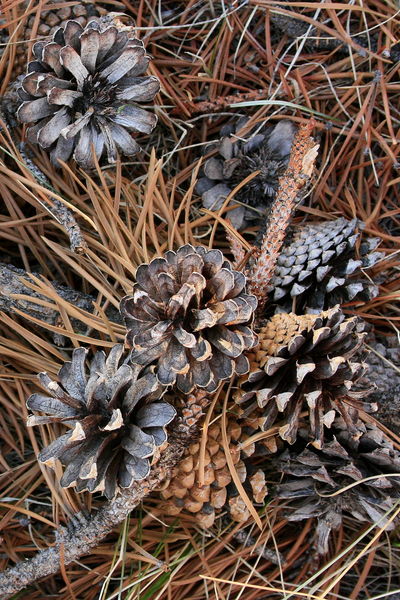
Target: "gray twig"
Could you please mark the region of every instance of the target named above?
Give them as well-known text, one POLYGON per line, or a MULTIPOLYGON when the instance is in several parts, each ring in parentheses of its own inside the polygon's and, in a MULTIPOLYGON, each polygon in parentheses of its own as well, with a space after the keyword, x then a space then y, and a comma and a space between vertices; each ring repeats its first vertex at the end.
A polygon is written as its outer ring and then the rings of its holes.
POLYGON ((32 559, 20 562, 0 574, 0 599, 6 600, 16 593, 38 580, 58 572, 62 564, 67 565, 82 556, 89 553, 91 548, 97 545, 118 524, 152 491, 160 486, 161 482, 171 474, 172 470, 181 459, 187 446, 193 439, 194 432, 193 427, 189 427, 182 421, 175 426, 169 437, 170 444, 162 454, 160 459, 146 480, 138 482, 131 488, 122 492, 118 497, 107 503, 95 514, 90 514, 71 532, 67 527, 63 527, 58 530, 55 545, 37 553, 32 559))
MULTIPOLYGON (((33 290, 27 286, 25 282, 35 283, 31 276, 25 271, 8 264, 0 263, 0 311, 8 313, 12 313, 18 310, 43 322, 52 325, 57 325, 60 315, 59 310, 55 307, 51 307, 36 303, 34 299, 44 300, 49 301, 47 297, 33 290), (19 298, 15 296, 24 296, 27 298, 19 298)), ((57 282, 52 282, 51 285, 59 296, 74 306, 93 314, 95 298, 91 296, 62 285, 57 282)), ((107 308, 106 313, 110 321, 121 323, 122 321, 118 310, 111 306, 107 308)), ((77 333, 87 334, 87 325, 77 319, 72 319, 71 323, 77 333)), ((40 278, 39 274, 33 272, 33 276, 40 278)))

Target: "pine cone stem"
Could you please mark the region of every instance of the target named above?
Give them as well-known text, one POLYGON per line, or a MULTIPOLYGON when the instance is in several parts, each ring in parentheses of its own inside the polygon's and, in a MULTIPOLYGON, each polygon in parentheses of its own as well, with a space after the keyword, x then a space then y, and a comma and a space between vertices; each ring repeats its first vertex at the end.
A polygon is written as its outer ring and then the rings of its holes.
POLYGON ((39 552, 32 559, 22 561, 0 574, 0 596, 2 600, 6 600, 35 581, 56 573, 60 570, 60 563, 67 565, 86 554, 102 540, 117 525, 123 521, 126 517, 150 492, 159 487, 162 481, 169 476, 182 457, 190 440, 193 440, 193 427, 187 427, 184 422, 175 426, 169 437, 170 444, 163 453, 156 467, 147 479, 136 483, 129 489, 123 491, 118 497, 104 505, 97 513, 89 515, 84 523, 75 529, 72 533, 65 527, 59 529, 55 545, 39 552))
POLYGON ((267 230, 262 242, 260 254, 248 277, 248 290, 258 298, 258 312, 264 308, 267 298, 267 293, 284 240, 291 216, 298 202, 302 189, 312 173, 318 147, 309 133, 314 125, 314 120, 308 122, 300 126, 294 138, 288 166, 284 174, 279 180, 279 184, 275 200, 272 206, 269 217, 267 230))

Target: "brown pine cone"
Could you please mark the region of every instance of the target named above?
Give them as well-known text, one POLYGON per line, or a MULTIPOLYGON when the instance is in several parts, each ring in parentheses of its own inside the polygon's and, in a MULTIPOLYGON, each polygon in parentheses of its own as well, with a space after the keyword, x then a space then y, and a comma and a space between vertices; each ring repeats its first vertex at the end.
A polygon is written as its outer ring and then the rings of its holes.
POLYGON ((244 292, 246 280, 242 273, 234 270, 220 251, 184 245, 175 252, 168 251, 163 258, 157 258, 137 269, 133 294, 121 299, 121 310, 128 331, 126 339, 128 345, 133 348, 132 361, 143 365, 154 363, 159 381, 164 385, 176 384, 182 392, 187 393, 197 386, 213 392, 222 380, 229 378, 235 373, 242 374, 248 372, 249 364, 244 352, 255 345, 256 337, 249 325, 257 304, 256 298, 244 292))
POLYGON ((146 54, 143 43, 134 37, 132 28, 119 26, 111 20, 91 20, 84 29, 77 21, 68 21, 66 25, 55 32, 52 39, 38 42, 32 47, 36 60, 29 63, 28 73, 22 80, 18 92, 22 101, 17 116, 22 123, 35 124, 27 130, 27 138, 50 152, 52 162, 57 165, 59 160, 67 161, 72 156, 83 169, 91 170, 105 153, 109 163, 116 162, 118 151, 129 157, 134 155, 141 149, 129 132, 131 131, 149 134, 156 125, 157 117, 139 107, 137 103, 151 101, 160 88, 158 78, 144 75, 150 59, 146 54))
POLYGON ((165 426, 177 415, 175 409, 166 402, 157 401, 164 392, 153 372, 149 371, 140 374, 140 366, 126 364, 129 357, 124 357, 123 345, 115 345, 106 359, 104 352, 96 352, 90 364, 90 372, 86 371, 85 362, 87 351, 83 348, 74 349, 71 361, 64 364, 59 373, 60 384, 51 380, 45 372, 39 375, 40 381, 50 395, 34 394, 27 399, 27 406, 30 410, 44 413, 49 416, 31 416, 28 420, 29 426, 51 423, 66 423, 72 430, 58 438, 39 453, 38 460, 52 468, 58 459, 66 466, 60 483, 64 487, 76 487, 77 491, 100 491, 111 500, 120 488, 128 488, 136 481, 147 477, 150 470, 150 460, 167 438, 165 426))
MULTIPOLYGON (((244 502, 237 494, 228 465, 222 442, 221 422, 217 421, 208 428, 208 435, 204 458, 204 479, 201 485, 199 475, 203 472, 200 468, 200 440, 189 446, 185 457, 176 469, 172 477, 161 492, 161 496, 165 501, 162 505, 162 510, 169 514, 176 515, 184 511, 194 514, 198 523, 206 529, 212 526, 216 516, 224 507, 228 509, 233 519, 239 521, 245 521, 249 518, 250 514, 244 502)), ((241 482, 245 484, 254 502, 262 504, 267 491, 263 472, 259 470, 253 473, 249 471, 243 459, 254 451, 254 446, 249 446, 245 451, 241 451, 239 444, 245 440, 247 435, 235 418, 229 418, 227 424, 227 433, 230 455, 241 482)))
POLYGON ((352 300, 367 301, 378 295, 378 288, 364 273, 365 269, 373 266, 385 254, 374 251, 379 242, 379 238, 365 238, 362 242, 358 251, 355 247, 360 234, 356 231, 363 227, 362 223, 356 219, 348 221, 342 217, 334 221, 306 224, 295 228, 287 243, 283 247, 279 257, 270 289, 271 299, 270 303, 279 307, 280 311, 290 312, 294 303, 296 313, 311 312, 315 313, 352 300))
POLYGON ((315 530, 315 539, 317 551, 321 554, 326 554, 331 532, 341 526, 344 513, 350 516, 357 521, 393 529, 396 524, 388 522, 397 504, 400 492, 400 479, 384 475, 390 473, 400 473, 400 455, 391 442, 376 426, 357 422, 357 427, 360 433, 358 440, 351 436, 343 419, 337 419, 322 449, 318 450, 308 444, 306 430, 302 431, 295 446, 287 449, 280 455, 266 462, 266 474, 268 481, 275 479, 278 473, 279 483, 272 491, 272 495, 279 500, 291 500, 286 516, 289 521, 298 521, 312 517, 317 517, 317 526, 315 530), (368 481, 363 480, 372 476, 376 477, 368 481), (349 485, 357 483, 351 487, 345 490, 349 485))
POLYGON ((309 433, 312 444, 317 448, 323 447, 325 428, 329 428, 337 415, 341 415, 345 420, 352 435, 357 436, 357 406, 369 411, 377 409, 375 405, 362 404, 357 400, 366 395, 368 390, 354 391, 353 386, 365 372, 365 364, 356 361, 355 354, 362 345, 366 334, 359 331, 361 324, 357 317, 346 319, 339 306, 316 315, 306 315, 298 316, 293 313, 275 314, 259 332, 259 345, 250 356, 252 368, 250 375, 242 378, 241 386, 236 395, 236 401, 241 404, 250 403, 245 409, 245 416, 255 409, 261 408, 264 421, 262 428, 266 430, 277 422, 282 423, 278 434, 291 444, 295 443, 303 411, 307 411, 309 416, 309 433))

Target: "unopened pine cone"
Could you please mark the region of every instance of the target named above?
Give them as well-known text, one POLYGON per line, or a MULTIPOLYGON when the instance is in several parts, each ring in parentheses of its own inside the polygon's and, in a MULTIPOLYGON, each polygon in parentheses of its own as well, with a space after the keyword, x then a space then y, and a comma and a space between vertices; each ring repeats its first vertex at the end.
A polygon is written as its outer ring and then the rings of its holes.
POLYGON ((259 331, 259 345, 249 356, 251 367, 250 374, 243 377, 235 397, 237 402, 243 406, 245 416, 261 410, 264 421, 262 428, 266 430, 279 423, 279 436, 291 444, 295 443, 303 411, 307 411, 310 442, 317 448, 323 447, 325 430, 330 427, 337 416, 344 418, 352 435, 357 437, 358 408, 370 412, 376 410, 376 405, 361 402, 360 398, 368 394, 370 390, 354 390, 354 384, 366 373, 366 366, 356 356, 357 351, 362 347, 366 334, 358 329, 363 327, 361 320, 356 317, 346 318, 338 306, 317 315, 312 314, 299 316, 292 313, 280 313, 273 316, 259 331))
MULTIPOLYGON (((168 514, 175 515, 185 512, 194 514, 197 522, 204 528, 208 528, 213 525, 216 515, 226 507, 234 521, 245 521, 249 518, 250 514, 242 499, 237 494, 229 468, 222 442, 221 421, 212 424, 208 429, 208 436, 204 458, 204 469, 201 465, 201 444, 200 440, 190 445, 184 458, 176 469, 172 477, 161 492, 161 496, 164 500, 161 506, 162 510, 168 514), (200 481, 201 473, 204 473, 204 480, 200 481)), ((231 458, 241 482, 245 485, 251 499, 257 503, 262 503, 267 492, 264 474, 260 471, 250 472, 244 461, 254 450, 254 445, 250 445, 245 451, 241 450, 239 444, 248 436, 239 424, 236 419, 232 418, 227 421, 227 435, 231 458)))
POLYGON ((362 223, 356 219, 348 221, 342 217, 334 221, 301 225, 292 231, 279 256, 270 288, 270 305, 275 305, 281 311, 291 312, 293 306, 296 313, 310 312, 314 313, 354 300, 365 302, 378 295, 378 288, 363 271, 373 266, 385 255, 379 252, 374 252, 379 242, 379 238, 364 238, 357 249, 357 243, 362 223))

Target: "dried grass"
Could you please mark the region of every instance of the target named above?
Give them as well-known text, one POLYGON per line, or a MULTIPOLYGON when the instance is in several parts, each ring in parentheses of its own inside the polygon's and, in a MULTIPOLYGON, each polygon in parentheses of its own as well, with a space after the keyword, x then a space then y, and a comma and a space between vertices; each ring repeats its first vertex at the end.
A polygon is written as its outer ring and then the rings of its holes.
MULTIPOLYGON (((31 284, 60 315, 56 325, 41 325, 22 311, 13 315, 2 314, 0 325, 0 411, 1 566, 33 554, 52 540, 54 529, 83 507, 100 507, 102 499, 59 488, 58 475, 37 464, 34 455, 58 433, 54 427, 25 428, 25 401, 36 385, 33 374, 46 369, 52 376, 76 345, 105 346, 124 339, 124 329, 105 315, 131 287, 137 264, 184 242, 211 244, 228 252, 229 211, 217 215, 203 210, 194 190, 204 144, 217 138, 220 126, 234 116, 250 115, 248 126, 279 120, 283 115, 298 124, 313 116, 320 149, 316 174, 305 205, 299 208, 297 220, 333 219, 338 216, 357 217, 365 224, 365 233, 380 237, 387 259, 377 264, 373 275, 382 279, 379 296, 367 304, 349 306, 384 332, 398 331, 400 220, 399 134, 400 128, 398 68, 386 55, 399 38, 399 16, 395 1, 375 0, 365 3, 274 2, 267 0, 229 3, 200 0, 183 3, 148 0, 105 3, 128 12, 135 17, 137 29, 154 58, 151 69, 161 80, 163 89, 154 106, 161 122, 136 161, 104 169, 90 177, 70 165, 56 172, 44 154, 33 148, 34 161, 51 181, 51 191, 36 181, 5 130, 0 135, 0 259, 44 276, 31 284), (81 256, 70 251, 66 233, 45 208, 50 196, 59 199, 75 213, 88 247, 81 256), (60 298, 50 284, 53 279, 95 297, 95 312, 88 314, 60 298), (305 26, 304 36, 296 40, 277 28, 277 18, 288 17, 294 9, 305 26), (70 323, 73 318, 85 323, 85 333, 75 333, 70 323), (331 39, 329 48, 317 39, 322 35, 331 39), (364 49, 360 52, 358 34, 363 36, 364 49)), ((318 561, 312 549, 313 520, 294 526, 285 520, 285 506, 266 505, 247 525, 252 544, 234 542, 239 525, 228 525, 222 517, 207 534, 198 529, 190 515, 177 519, 159 513, 156 496, 149 498, 118 530, 88 556, 28 590, 30 600, 50 598, 89 600, 119 598, 149 600, 219 599, 230 600, 323 598, 328 600, 389 597, 399 586, 400 538, 379 528, 360 528, 350 520, 333 536, 328 558, 318 561), (264 547, 285 557, 277 564, 259 554, 264 547)), ((9 87, 17 44, 23 44, 23 26, 28 14, 37 14, 44 2, 31 2, 25 15, 22 0, 4 0, 2 9, 10 39, 0 59, 1 94, 9 87)), ((243 251, 249 252, 255 231, 248 231, 242 242, 243 251)))

